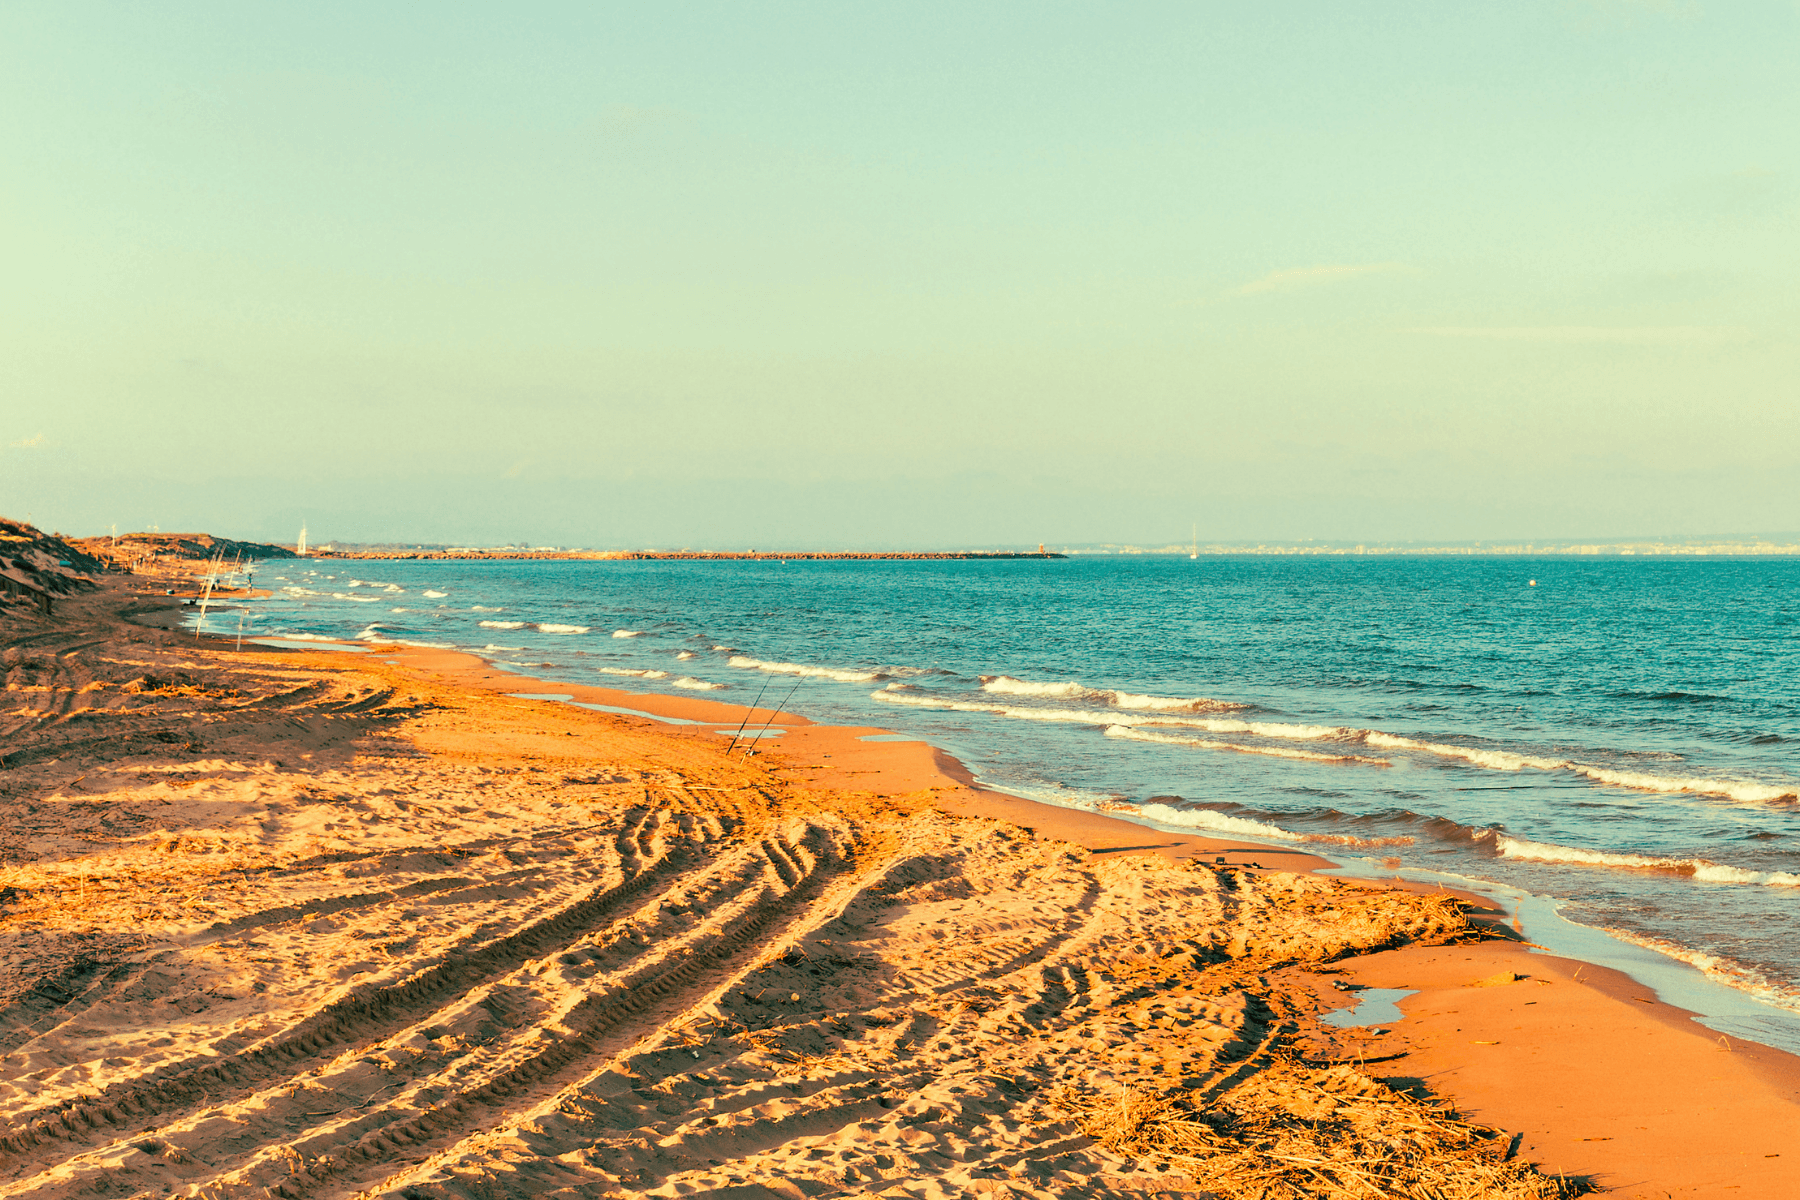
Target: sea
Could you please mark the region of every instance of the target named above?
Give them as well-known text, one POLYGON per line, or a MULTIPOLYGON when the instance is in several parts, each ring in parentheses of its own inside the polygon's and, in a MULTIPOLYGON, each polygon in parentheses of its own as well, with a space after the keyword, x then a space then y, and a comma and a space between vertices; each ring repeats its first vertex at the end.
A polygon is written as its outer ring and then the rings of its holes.
POLYGON ((1049 803, 1110 812, 1151 826, 1306 847, 1353 875, 1426 879, 1485 892, 1520 914, 1531 940, 1625 969, 1726 1032, 1800 1050, 1800 559, 1119 555, 1007 560, 268 561, 255 568, 254 585, 271 596, 206 618, 211 631, 265 638, 457 647, 534 678, 781 707, 821 722, 879 726, 951 751, 990 787, 1049 803))

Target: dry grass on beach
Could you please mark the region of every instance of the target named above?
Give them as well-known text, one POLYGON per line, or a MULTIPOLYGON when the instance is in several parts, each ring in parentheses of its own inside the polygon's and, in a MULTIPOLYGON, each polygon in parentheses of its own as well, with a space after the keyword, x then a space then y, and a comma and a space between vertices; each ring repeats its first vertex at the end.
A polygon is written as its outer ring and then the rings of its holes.
POLYGON ((796 784, 757 759, 605 714, 453 690, 366 658, 235 653, 118 623, 116 592, 5 627, 0 840, 0 1196, 336 1197, 891 1196, 1550 1197, 1571 1189, 1506 1159, 1507 1141, 1335 1063, 1276 968, 1468 932, 1455 902, 1298 876, 1182 866, 1149 855, 1092 853, 1007 824, 938 813, 928 793, 895 797, 796 784))

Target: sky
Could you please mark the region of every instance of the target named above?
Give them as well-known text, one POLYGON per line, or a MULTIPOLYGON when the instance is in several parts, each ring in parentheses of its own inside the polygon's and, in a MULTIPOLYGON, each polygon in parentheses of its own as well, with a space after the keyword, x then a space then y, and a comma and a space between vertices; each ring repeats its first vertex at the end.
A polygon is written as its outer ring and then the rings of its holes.
POLYGON ((1742 533, 1800 529, 1800 3, 1562 0, 1216 4, 97 4, 8 0, 0 25, 0 512, 72 534, 158 527, 291 542, 304 521, 315 540, 800 549, 1310 538, 1410 540, 1742 533))

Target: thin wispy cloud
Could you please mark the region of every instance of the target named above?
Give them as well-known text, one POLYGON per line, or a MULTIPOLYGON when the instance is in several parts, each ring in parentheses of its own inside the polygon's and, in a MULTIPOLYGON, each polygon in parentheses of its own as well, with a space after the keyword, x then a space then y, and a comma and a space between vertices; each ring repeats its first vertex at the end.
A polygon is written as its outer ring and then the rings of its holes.
POLYGON ((1367 264, 1335 264, 1278 270, 1234 289, 1231 294, 1241 296, 1313 288, 1344 282, 1371 275, 1403 273, 1413 273, 1415 269, 1404 264, 1388 262, 1367 264))
POLYGON ((1750 336, 1749 330, 1733 327, 1670 326, 1611 327, 1610 326, 1562 326, 1482 327, 1415 327, 1399 330, 1404 333, 1446 338, 1576 344, 1679 344, 1710 345, 1746 341, 1750 336))
POLYGON ((48 440, 45 435, 40 432, 34 436, 20 440, 7 443, 8 448, 19 449, 29 449, 42 447, 48 445, 48 440))

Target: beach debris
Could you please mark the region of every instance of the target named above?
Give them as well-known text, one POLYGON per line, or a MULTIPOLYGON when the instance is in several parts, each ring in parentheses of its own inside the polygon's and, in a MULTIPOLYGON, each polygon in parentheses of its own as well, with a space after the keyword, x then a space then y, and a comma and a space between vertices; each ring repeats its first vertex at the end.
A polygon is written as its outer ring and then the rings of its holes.
POLYGON ((1524 980, 1526 976, 1510 971, 1502 971, 1492 975, 1475 981, 1467 986, 1474 987, 1491 987, 1507 985, 1524 980))

